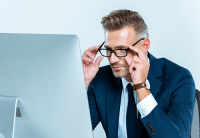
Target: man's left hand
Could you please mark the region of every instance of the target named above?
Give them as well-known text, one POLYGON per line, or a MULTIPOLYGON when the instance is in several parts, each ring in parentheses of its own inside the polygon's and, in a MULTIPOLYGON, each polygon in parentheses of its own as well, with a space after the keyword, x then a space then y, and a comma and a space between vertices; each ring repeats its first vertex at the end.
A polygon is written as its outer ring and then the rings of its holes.
POLYGON ((137 84, 142 83, 146 81, 149 70, 149 67, 150 65, 145 54, 139 49, 135 47, 131 46, 129 46, 129 49, 134 52, 138 54, 138 56, 135 55, 133 58, 131 58, 127 56, 125 58, 127 62, 129 65, 129 72, 130 72, 133 83, 133 84, 137 84))

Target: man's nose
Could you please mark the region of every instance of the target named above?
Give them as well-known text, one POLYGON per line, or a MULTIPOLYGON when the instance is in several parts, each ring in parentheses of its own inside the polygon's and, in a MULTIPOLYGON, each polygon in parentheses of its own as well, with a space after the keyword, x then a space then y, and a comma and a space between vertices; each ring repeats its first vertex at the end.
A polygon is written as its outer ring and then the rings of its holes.
POLYGON ((119 61, 119 58, 113 53, 112 52, 110 59, 110 63, 115 63, 119 61))

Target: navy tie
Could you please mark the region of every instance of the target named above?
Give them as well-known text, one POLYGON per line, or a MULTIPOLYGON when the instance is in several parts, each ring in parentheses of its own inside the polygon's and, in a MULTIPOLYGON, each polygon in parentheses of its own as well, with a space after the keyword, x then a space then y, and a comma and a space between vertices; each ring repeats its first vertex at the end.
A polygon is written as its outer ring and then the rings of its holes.
POLYGON ((133 89, 131 84, 129 83, 126 88, 127 88, 128 92, 128 105, 126 119, 127 133, 127 137, 130 138, 136 138, 136 134, 137 128, 136 130, 137 117, 137 113, 135 101, 133 93, 133 89))

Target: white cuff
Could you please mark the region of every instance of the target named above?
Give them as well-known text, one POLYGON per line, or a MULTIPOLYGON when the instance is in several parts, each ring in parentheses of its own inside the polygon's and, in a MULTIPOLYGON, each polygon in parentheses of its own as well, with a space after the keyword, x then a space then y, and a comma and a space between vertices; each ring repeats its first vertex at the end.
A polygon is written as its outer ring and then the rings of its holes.
POLYGON ((142 100, 137 104, 137 108, 141 115, 141 119, 142 118, 146 116, 156 107, 157 103, 155 99, 151 93, 149 95, 142 100))

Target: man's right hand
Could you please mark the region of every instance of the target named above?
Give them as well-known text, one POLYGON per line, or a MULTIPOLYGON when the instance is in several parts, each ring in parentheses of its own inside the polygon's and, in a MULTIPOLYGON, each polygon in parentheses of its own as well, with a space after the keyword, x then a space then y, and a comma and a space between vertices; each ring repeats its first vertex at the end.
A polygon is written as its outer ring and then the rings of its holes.
POLYGON ((84 74, 86 86, 86 88, 87 90, 90 83, 96 75, 99 69, 99 67, 100 63, 103 58, 103 56, 99 56, 98 59, 97 57, 94 64, 94 60, 98 52, 98 47, 99 49, 100 45, 96 46, 91 47, 84 51, 83 56, 82 54, 82 59, 84 74))

